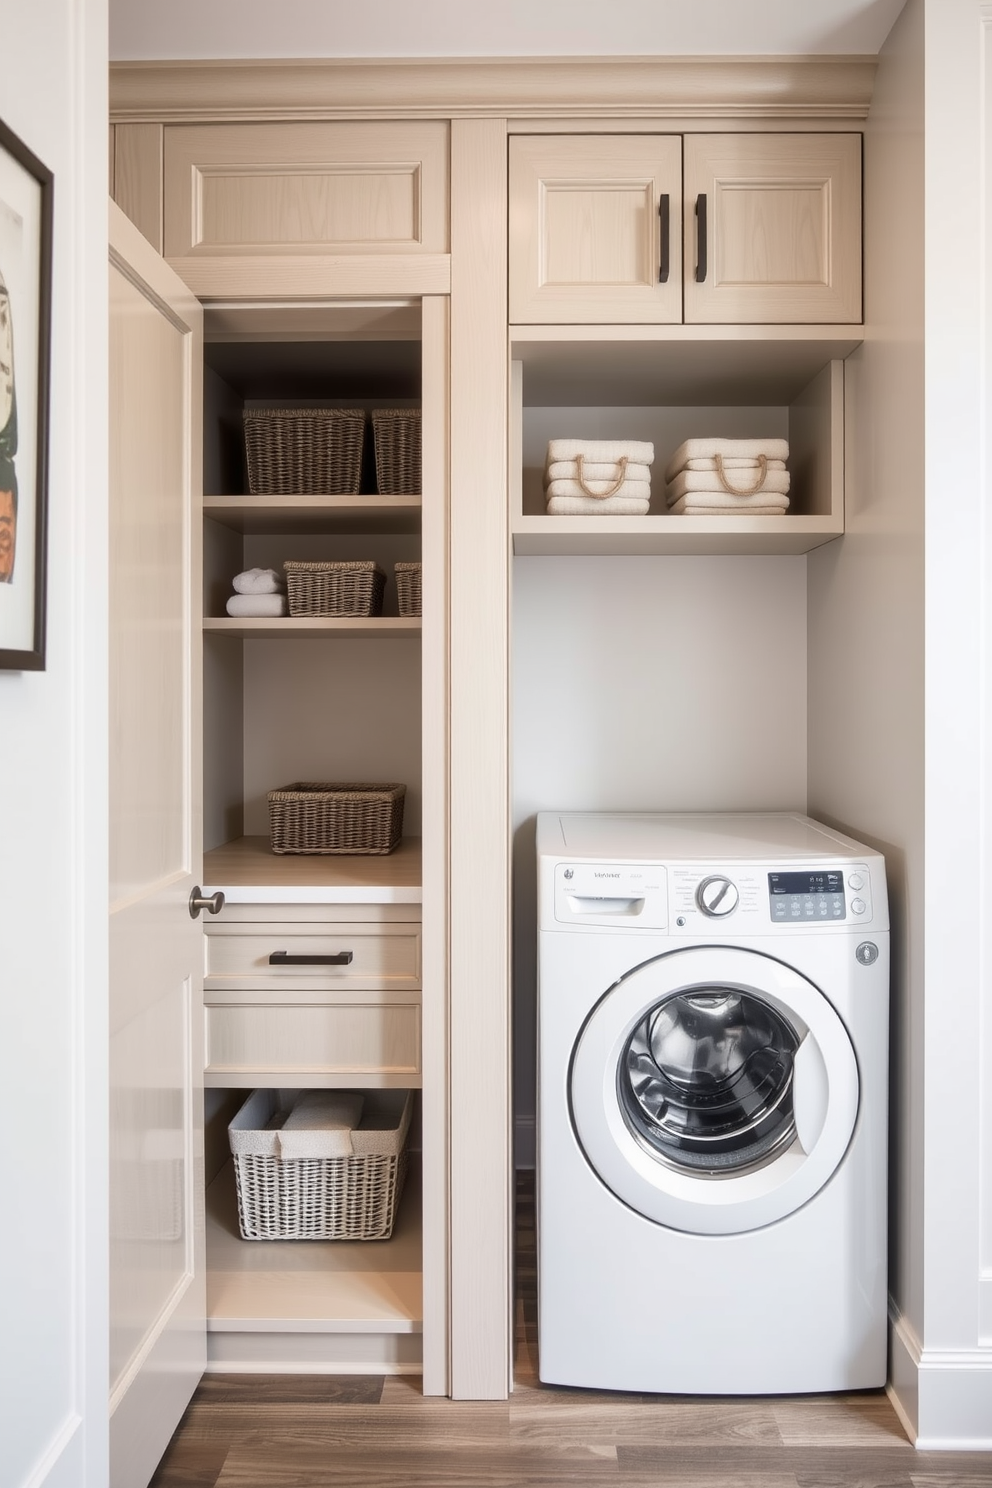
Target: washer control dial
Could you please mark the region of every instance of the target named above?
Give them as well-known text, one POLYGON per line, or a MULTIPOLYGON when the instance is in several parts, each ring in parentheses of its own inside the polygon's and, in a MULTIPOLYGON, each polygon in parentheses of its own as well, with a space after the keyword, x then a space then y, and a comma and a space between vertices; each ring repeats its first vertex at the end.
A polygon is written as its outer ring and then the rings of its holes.
POLYGON ((735 884, 729 879, 721 875, 715 875, 702 880, 696 891, 696 902, 701 912, 709 917, 720 918, 729 915, 737 908, 739 901, 739 892, 735 884))

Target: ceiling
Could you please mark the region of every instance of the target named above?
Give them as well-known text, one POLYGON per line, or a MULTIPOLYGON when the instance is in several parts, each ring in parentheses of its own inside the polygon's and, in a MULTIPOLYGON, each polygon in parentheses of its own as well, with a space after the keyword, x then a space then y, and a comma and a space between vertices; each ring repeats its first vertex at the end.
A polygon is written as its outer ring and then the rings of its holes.
POLYGON ((495 0, 368 0, 360 5, 337 0, 171 0, 110 0, 110 55, 112 60, 207 58, 545 56, 875 54, 880 48, 906 0, 495 0))

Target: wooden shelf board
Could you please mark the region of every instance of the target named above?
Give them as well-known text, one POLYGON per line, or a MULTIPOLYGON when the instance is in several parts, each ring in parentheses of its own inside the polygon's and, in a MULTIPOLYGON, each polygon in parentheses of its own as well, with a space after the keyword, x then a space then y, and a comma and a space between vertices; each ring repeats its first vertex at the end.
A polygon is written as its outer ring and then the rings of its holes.
POLYGON ((246 535, 270 534, 373 533, 416 534, 421 528, 422 498, 416 495, 386 495, 355 496, 298 494, 283 496, 262 494, 253 496, 233 495, 206 496, 203 501, 203 515, 230 529, 246 535))
POLYGON ((204 632, 222 635, 241 640, 258 639, 282 640, 297 639, 366 639, 370 638, 417 639, 421 632, 421 617, 291 617, 276 619, 257 618, 205 617, 203 623, 204 632))
POLYGON ((608 556, 801 554, 843 535, 840 520, 816 516, 788 515, 780 517, 669 517, 617 518, 517 517, 512 526, 513 553, 523 556, 608 556))
POLYGON ((862 326, 775 326, 542 325, 510 327, 510 356, 524 364, 523 395, 525 407, 782 405, 790 403, 830 360, 843 360, 863 342, 862 326))
POLYGON ((267 836, 245 836, 204 853, 203 864, 204 883, 212 893, 220 888, 232 903, 296 902, 419 903, 422 896, 422 868, 421 839, 404 837, 396 849, 388 855, 309 855, 272 853, 267 836))
POLYGON ((412 1162, 392 1236, 388 1241, 244 1241, 239 1236, 234 1165, 229 1161, 206 1190, 207 1290, 207 1331, 332 1333, 419 1333, 422 1329, 421 1203, 419 1173, 412 1162))

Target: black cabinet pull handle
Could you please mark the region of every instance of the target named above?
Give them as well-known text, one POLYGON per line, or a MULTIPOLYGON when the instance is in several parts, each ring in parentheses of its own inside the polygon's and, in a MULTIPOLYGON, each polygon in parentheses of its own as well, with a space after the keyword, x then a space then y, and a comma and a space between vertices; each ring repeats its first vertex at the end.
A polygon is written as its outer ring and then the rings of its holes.
POLYGON ((666 193, 660 195, 659 206, 660 230, 660 248, 659 283, 668 283, 670 270, 670 195, 666 193))
POLYGON ((353 961, 353 952, 349 950, 333 954, 301 955, 293 955, 285 951, 274 951, 269 956, 269 964, 275 966, 288 966, 347 965, 353 961))
POLYGON ((697 222, 697 262, 695 274, 695 282, 700 283, 705 282, 707 275, 707 198, 705 193, 701 193, 697 196, 695 210, 697 222))

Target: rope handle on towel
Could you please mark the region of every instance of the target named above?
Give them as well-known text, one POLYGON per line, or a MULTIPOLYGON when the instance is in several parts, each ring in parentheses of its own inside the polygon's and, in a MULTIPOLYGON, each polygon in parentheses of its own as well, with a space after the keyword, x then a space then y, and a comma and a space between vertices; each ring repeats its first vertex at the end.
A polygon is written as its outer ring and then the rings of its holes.
POLYGON ((628 460, 628 456, 620 457, 617 463, 619 473, 613 484, 606 491, 594 491, 586 483, 583 473, 583 456, 580 454, 576 456, 577 480, 583 492, 589 497, 596 499, 605 499, 616 494, 620 489, 625 479, 628 460))
POLYGON ((717 474, 724 490, 729 494, 744 497, 758 493, 763 487, 767 472, 767 458, 764 454, 757 455, 758 465, 758 475, 753 484, 745 488, 735 487, 729 480, 724 469, 722 456, 718 452, 715 456, 715 465, 717 474))

